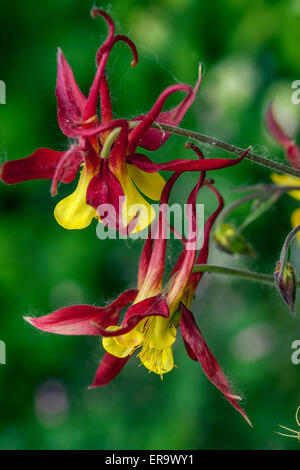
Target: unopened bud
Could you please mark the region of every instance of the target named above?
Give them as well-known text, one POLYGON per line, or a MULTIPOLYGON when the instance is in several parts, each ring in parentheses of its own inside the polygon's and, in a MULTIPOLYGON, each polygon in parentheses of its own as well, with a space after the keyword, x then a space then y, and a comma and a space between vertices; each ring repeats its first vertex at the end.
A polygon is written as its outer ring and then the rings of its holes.
POLYGON ((235 227, 230 224, 226 223, 220 223, 217 227, 214 233, 214 237, 217 245, 219 249, 227 253, 232 254, 237 254, 254 256, 255 252, 251 246, 247 241, 244 236, 235 229, 235 227))
POLYGON ((294 315, 295 302, 296 296, 296 277, 295 272, 293 267, 290 263, 286 263, 285 267, 281 276, 280 275, 281 267, 281 263, 277 262, 276 268, 274 274, 276 286, 280 295, 285 302, 289 308, 291 314, 294 315))

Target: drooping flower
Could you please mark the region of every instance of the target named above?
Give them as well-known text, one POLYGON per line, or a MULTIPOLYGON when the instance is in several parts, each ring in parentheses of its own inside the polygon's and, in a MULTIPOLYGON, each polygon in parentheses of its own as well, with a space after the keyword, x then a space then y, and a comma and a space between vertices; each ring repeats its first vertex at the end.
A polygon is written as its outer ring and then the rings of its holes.
POLYGON ((99 207, 109 204, 115 208, 116 222, 120 221, 115 228, 120 230, 135 231, 141 230, 148 226, 155 216, 155 212, 144 196, 153 200, 159 200, 165 181, 158 172, 162 170, 171 170, 196 171, 222 168, 237 163, 238 160, 214 158, 205 161, 182 159, 160 164, 153 164, 147 157, 136 153, 138 146, 151 150, 156 150, 167 140, 169 134, 149 127, 155 122, 178 125, 193 102, 201 80, 201 72, 194 89, 184 84, 173 85, 163 91, 149 112, 130 121, 123 119, 114 120, 105 68, 111 50, 117 42, 124 41, 130 48, 133 54, 132 67, 138 63, 136 47, 127 36, 115 34, 115 28, 112 19, 101 9, 93 8, 91 12, 93 17, 100 15, 105 19, 108 25, 108 36, 97 52, 96 59, 97 70, 87 99, 77 85, 72 71, 61 50, 58 50, 58 62, 56 90, 58 122, 63 133, 70 139, 74 139, 74 143, 68 150, 63 152, 44 148, 39 149, 26 158, 5 162, 0 168, 0 179, 7 184, 13 184, 32 179, 52 179, 51 194, 56 195, 58 182, 70 183, 80 171, 77 187, 73 193, 59 202, 54 210, 55 217, 59 224, 68 229, 81 229, 87 227, 95 216, 105 224, 99 207), (186 96, 175 108, 165 112, 161 111, 169 95, 177 92, 184 92, 186 96), (101 116, 97 116, 97 103, 100 96, 101 116))
MULTIPOLYGON (((284 148, 286 157, 293 168, 300 169, 300 148, 285 132, 277 121, 275 117, 273 106, 270 104, 267 110, 266 117, 266 122, 268 129, 272 135, 283 148, 284 148)), ((290 186, 294 187, 298 185, 300 189, 300 179, 296 177, 284 174, 279 174, 273 173, 271 176, 272 181, 280 186, 290 186)), ((293 211, 291 217, 292 228, 297 227, 300 223, 300 208, 293 211)), ((294 189, 287 193, 296 200, 300 200, 300 190, 294 189)), ((297 236, 300 242, 300 232, 297 236)))
POLYGON ((188 203, 190 210, 188 214, 188 239, 183 239, 184 247, 165 286, 163 282, 167 236, 168 220, 166 209, 172 187, 182 172, 175 172, 163 189, 158 220, 151 227, 140 258, 137 290, 126 291, 115 301, 106 307, 98 307, 86 305, 69 306, 39 318, 26 318, 27 321, 40 330, 57 334, 72 335, 102 335, 104 348, 106 352, 96 373, 92 388, 109 383, 122 369, 134 352, 138 351, 138 357, 147 369, 162 376, 173 369, 174 365, 172 346, 176 340, 178 326, 181 331, 188 354, 194 360, 199 361, 209 380, 222 392, 225 397, 242 415, 250 423, 245 413, 238 403, 239 397, 233 393, 223 372, 204 339, 189 309, 195 290, 203 274, 192 272, 195 262, 202 263, 207 261, 209 245, 209 235, 215 219, 223 207, 223 198, 206 178, 205 172, 201 172, 201 177, 189 196, 188 203), (204 186, 209 187, 218 198, 218 207, 205 224, 203 245, 197 258, 198 246, 198 232, 196 212, 196 199, 199 189, 204 186), (132 303, 127 309, 123 321, 119 324, 120 311, 132 303))

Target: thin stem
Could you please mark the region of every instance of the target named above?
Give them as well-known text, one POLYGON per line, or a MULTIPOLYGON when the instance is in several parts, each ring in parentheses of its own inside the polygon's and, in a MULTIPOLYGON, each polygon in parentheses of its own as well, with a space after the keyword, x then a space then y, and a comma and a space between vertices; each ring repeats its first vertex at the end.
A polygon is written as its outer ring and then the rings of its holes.
POLYGON ((298 185, 290 185, 286 186, 282 185, 270 184, 259 183, 254 185, 236 187, 232 187, 231 190, 238 192, 244 192, 256 190, 267 191, 276 191, 287 192, 291 191, 298 190, 300 191, 300 184, 298 185))
MULTIPOLYGON (((221 214, 219 218, 219 223, 223 221, 233 210, 248 201, 256 198, 257 197, 262 196, 266 193, 274 193, 273 197, 275 202, 281 195, 281 193, 287 192, 295 190, 300 190, 300 185, 290 186, 280 186, 273 184, 258 184, 251 186, 247 186, 240 188, 232 188, 233 190, 240 191, 244 191, 257 190, 252 193, 248 194, 241 198, 235 201, 226 207, 221 214)), ((271 200, 271 195, 269 199, 271 200)))
POLYGON ((280 266, 279 279, 282 279, 288 256, 289 247, 294 238, 300 230, 300 225, 299 225, 293 229, 288 235, 286 238, 281 251, 280 260, 280 266))
POLYGON ((257 205, 256 208, 251 211, 250 211, 249 215, 245 218, 242 224, 238 229, 238 233, 241 232, 250 224, 264 213, 279 199, 283 192, 276 190, 271 194, 271 196, 266 197, 259 202, 261 203, 257 205))
MULTIPOLYGON (((201 264, 199 265, 195 265, 192 272, 209 272, 233 276, 242 278, 256 282, 264 283, 272 285, 275 287, 274 278, 272 275, 243 270, 235 268, 224 267, 222 266, 201 264)), ((296 283, 299 287, 300 282, 296 283)))
POLYGON ((236 208, 248 201, 253 199, 263 194, 265 192, 261 191, 257 191, 257 192, 252 193, 245 196, 235 201, 224 209, 219 217, 219 221, 218 222, 219 224, 224 221, 224 220, 228 215, 228 214, 236 208))
MULTIPOLYGON (((151 127, 157 129, 173 134, 185 137, 188 139, 190 139, 219 148, 227 152, 240 156, 244 153, 244 150, 231 144, 225 142, 202 134, 178 127, 165 124, 159 123, 154 122, 151 127)), ((278 163, 268 159, 249 151, 245 158, 270 169, 282 173, 297 177, 300 177, 300 170, 293 168, 283 164, 278 163)))

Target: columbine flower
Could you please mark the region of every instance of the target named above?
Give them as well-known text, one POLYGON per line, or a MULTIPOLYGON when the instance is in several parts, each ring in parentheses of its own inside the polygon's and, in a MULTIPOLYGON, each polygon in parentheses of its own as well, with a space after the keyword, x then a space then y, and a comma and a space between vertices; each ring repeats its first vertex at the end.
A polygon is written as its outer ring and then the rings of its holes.
POLYGON ((149 127, 155 122, 178 125, 193 102, 201 80, 201 71, 194 89, 184 84, 173 85, 163 91, 148 114, 140 116, 130 121, 123 119, 114 120, 112 110, 105 68, 111 50, 118 41, 123 41, 130 47, 133 54, 132 67, 138 63, 136 47, 128 37, 123 35, 116 35, 113 20, 103 11, 94 7, 91 12, 93 17, 100 15, 105 18, 109 29, 107 38, 99 49, 96 56, 97 70, 88 97, 84 96, 77 85, 72 71, 61 50, 58 51, 58 66, 56 90, 58 121, 62 132, 69 138, 74 139, 74 143, 65 153, 45 148, 38 149, 29 157, 4 163, 0 168, 0 178, 8 185, 31 179, 52 179, 51 194, 56 195, 58 182, 69 183, 75 178, 79 170, 81 174, 76 190, 70 195, 58 203, 55 209, 55 217, 59 224, 68 229, 79 229, 87 227, 95 216, 99 219, 104 216, 97 211, 100 205, 109 204, 115 208, 117 221, 121 218, 121 224, 115 228, 123 230, 137 231, 149 226, 156 213, 143 196, 159 201, 165 182, 158 171, 163 170, 199 171, 203 169, 219 169, 236 163, 240 160, 218 159, 211 159, 204 161, 183 159, 156 165, 143 155, 135 154, 138 146, 151 150, 157 150, 167 139, 170 134, 149 127), (185 92, 186 96, 179 105, 169 111, 161 112, 166 100, 174 92, 185 92), (100 95, 101 119, 97 115, 97 102, 100 95), (125 200, 120 208, 120 198, 125 200))
MULTIPOLYGON (((300 149, 295 142, 295 141, 290 138, 281 127, 277 121, 274 114, 273 106, 271 105, 267 108, 266 121, 268 129, 272 135, 284 149, 287 158, 292 166, 297 169, 300 169, 300 149)), ((274 173, 270 176, 273 182, 280 186, 295 186, 299 185, 300 189, 300 179, 289 175, 279 174, 274 173)), ((291 217, 292 228, 297 227, 300 223, 300 208, 293 211, 291 217)), ((300 190, 291 190, 288 194, 296 200, 300 200, 300 190)), ((300 232, 297 236, 300 241, 300 232)))
MULTIPOLYGON (((36 150, 32 155, 24 159, 10 161, 3 164, 0 169, 1 180, 8 184, 12 184, 31 179, 52 179, 51 194, 56 195, 58 182, 68 183, 73 180, 80 168, 81 173, 77 187, 73 194, 59 202, 55 209, 55 217, 59 224, 68 229, 79 229, 88 226, 96 213, 98 205, 102 203, 112 203, 118 208, 119 196, 127 196, 128 214, 133 203, 142 208, 136 229, 144 229, 154 217, 154 211, 136 187, 140 189, 146 196, 154 200, 159 200, 164 186, 164 179, 157 173, 150 175, 126 163, 127 152, 134 152, 138 143, 146 147, 159 148, 168 136, 161 138, 162 132, 148 130, 154 119, 173 124, 178 124, 193 101, 200 82, 200 77, 194 90, 187 85, 181 84, 167 88, 161 95, 148 115, 140 116, 141 122, 130 134, 130 123, 125 120, 113 120, 109 91, 105 74, 105 66, 111 50, 117 41, 124 41, 131 48, 133 55, 132 67, 138 63, 137 51, 131 40, 124 35, 115 35, 114 25, 110 17, 100 9, 94 8, 91 16, 102 15, 108 23, 109 31, 107 38, 96 54, 97 70, 87 99, 82 93, 75 82, 72 71, 61 50, 58 51, 58 66, 56 90, 58 121, 62 132, 68 137, 75 140, 75 144, 64 153, 44 148, 36 150), (177 107, 168 112, 160 113, 165 101, 169 95, 178 91, 186 91, 186 97, 177 107), (99 94, 101 103, 101 119, 100 124, 96 111, 99 94), (112 132, 118 130, 119 136, 115 144, 111 138, 112 132), (109 148, 114 143, 112 150, 109 148), (107 140, 109 145, 105 146, 107 140)), ((132 218, 124 214, 124 226, 132 218)))
POLYGON ((218 363, 208 347, 189 309, 196 288, 202 276, 200 273, 191 273, 195 263, 206 262, 208 255, 209 236, 213 222, 223 207, 223 199, 217 191, 205 178, 205 172, 202 173, 198 183, 189 196, 188 203, 192 209, 189 214, 189 227, 187 240, 183 240, 184 248, 177 261, 165 287, 163 285, 166 244, 167 217, 165 212, 171 189, 181 172, 176 172, 167 182, 162 193, 158 222, 151 227, 140 258, 137 290, 126 291, 116 300, 106 307, 100 307, 81 305, 67 307, 40 318, 26 318, 32 325, 41 330, 57 334, 74 335, 102 335, 104 348, 106 352, 97 371, 92 387, 106 385, 118 374, 136 350, 142 363, 148 370, 162 376, 173 369, 174 363, 172 347, 176 339, 178 326, 180 328, 188 354, 194 360, 199 361, 207 377, 224 395, 229 402, 249 421, 246 415, 237 402, 240 397, 232 392, 227 380, 218 363), (199 190, 204 185, 209 187, 218 198, 218 208, 209 218, 205 226, 204 235, 204 243, 197 259, 197 244, 198 236, 195 201, 199 190), (119 312, 132 302, 119 326, 119 312))

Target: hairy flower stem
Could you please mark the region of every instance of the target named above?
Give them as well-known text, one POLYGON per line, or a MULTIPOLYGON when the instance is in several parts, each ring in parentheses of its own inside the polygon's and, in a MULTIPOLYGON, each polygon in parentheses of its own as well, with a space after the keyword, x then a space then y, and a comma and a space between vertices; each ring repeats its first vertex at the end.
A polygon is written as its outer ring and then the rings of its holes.
MULTIPOLYGON (((274 277, 271 275, 253 272, 239 269, 220 266, 214 265, 206 265, 195 265, 192 272, 209 272, 221 274, 235 276, 233 277, 238 277, 252 281, 272 285, 275 287, 274 277)), ((296 283, 299 287, 300 282, 296 283)))
MULTIPOLYGON (((244 150, 231 144, 225 142, 202 134, 178 127, 154 122, 151 127, 157 129, 173 134, 185 137, 188 139, 196 140, 196 141, 219 148, 227 152, 240 156, 244 153, 244 150)), ((269 168, 270 170, 275 171, 297 177, 300 177, 300 170, 281 164, 265 158, 250 151, 249 151, 245 157, 245 158, 265 167, 269 168)))
POLYGON ((291 243, 297 234, 300 230, 300 225, 299 225, 293 229, 288 235, 283 245, 280 257, 280 266, 279 279, 282 279, 283 277, 284 272, 288 256, 289 251, 289 247, 291 243))
POLYGON ((235 201, 231 204, 226 207, 222 212, 219 218, 219 219, 218 223, 222 223, 225 219, 234 209, 247 202, 250 200, 255 199, 255 198, 264 194, 264 191, 258 191, 253 193, 252 193, 245 196, 235 201))
MULTIPOLYGON (((257 190, 235 201, 224 209, 219 218, 219 223, 223 222, 228 215, 235 209, 241 205, 247 202, 260 196, 265 196, 268 192, 275 202, 284 192, 288 192, 294 190, 300 190, 300 186, 281 186, 270 184, 257 184, 259 185, 247 186, 240 188, 232 188, 233 190, 238 191, 244 191, 257 190)), ((238 230, 242 231, 245 227, 243 226, 238 230)))
POLYGON ((283 192, 287 192, 291 191, 298 190, 300 191, 300 182, 298 185, 278 186, 277 184, 261 183, 259 184, 245 186, 231 187, 231 190, 238 192, 244 192, 257 190, 258 191, 271 192, 278 191, 283 192))

